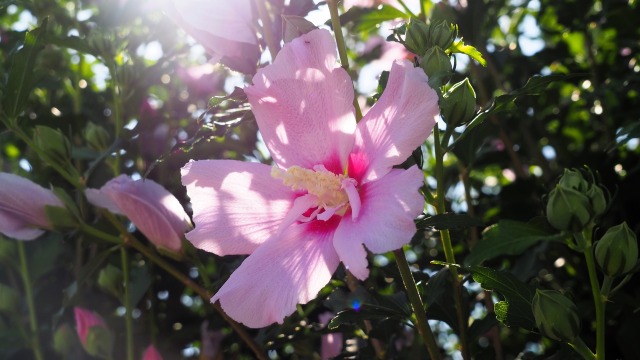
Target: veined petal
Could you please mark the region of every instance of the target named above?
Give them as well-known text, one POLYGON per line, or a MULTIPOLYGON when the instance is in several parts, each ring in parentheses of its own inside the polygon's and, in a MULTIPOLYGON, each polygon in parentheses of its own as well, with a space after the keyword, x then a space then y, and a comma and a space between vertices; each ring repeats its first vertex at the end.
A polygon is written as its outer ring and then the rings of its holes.
POLYGON ((421 145, 430 134, 439 114, 438 99, 437 93, 429 87, 427 77, 421 68, 415 68, 407 59, 394 62, 390 73, 388 83, 380 99, 369 111, 357 125, 355 145, 350 160, 349 174, 361 183, 371 181, 383 177, 393 166, 401 163, 409 157, 414 149, 421 145))
POLYGON ((335 42, 328 30, 314 30, 284 45, 272 65, 259 70, 252 80, 254 85, 244 88, 257 121, 260 131, 271 154, 276 163, 285 169, 295 165, 310 169, 314 166, 321 164, 331 171, 341 173, 346 164, 348 155, 353 145, 353 134, 355 130, 355 118, 353 104, 354 92, 352 82, 347 72, 336 64, 335 42))
POLYGON ((226 160, 203 160, 190 162, 182 168, 182 182, 187 188, 187 193, 191 199, 195 229, 185 235, 198 248, 220 255, 250 254, 267 239, 276 233, 281 223, 292 206, 296 195, 279 180, 271 177, 271 167, 263 164, 226 160))
POLYGON ((115 213, 127 216, 142 233, 155 245, 174 251, 180 251, 182 244, 182 234, 191 227, 190 219, 177 199, 162 186, 151 179, 134 181, 128 175, 121 175, 109 181, 101 189, 87 189, 85 193, 89 202, 99 207, 104 207, 115 213))
POLYGON ((282 323, 284 318, 294 312, 297 304, 304 304, 315 298, 317 294, 329 281, 339 262, 331 241, 335 226, 326 226, 321 229, 314 229, 314 225, 298 223, 290 226, 280 235, 276 236, 263 244, 241 264, 211 300, 214 304, 217 300, 225 312, 234 319, 252 328, 264 327, 276 322, 282 323))
POLYGON ((32 240, 37 238, 45 232, 38 228, 33 227, 9 213, 4 212, 0 208, 0 233, 1 233, 11 238, 21 240, 32 240))
POLYGON ((360 191, 362 206, 358 218, 353 220, 348 211, 342 219, 334 237, 334 245, 340 256, 341 261, 357 276, 356 271, 362 271, 362 253, 356 245, 364 244, 372 253, 382 253, 400 248, 409 242, 417 230, 413 219, 419 215, 423 209, 423 199, 418 190, 423 181, 423 175, 421 170, 414 166, 407 170, 393 169, 380 179, 364 184, 360 191))

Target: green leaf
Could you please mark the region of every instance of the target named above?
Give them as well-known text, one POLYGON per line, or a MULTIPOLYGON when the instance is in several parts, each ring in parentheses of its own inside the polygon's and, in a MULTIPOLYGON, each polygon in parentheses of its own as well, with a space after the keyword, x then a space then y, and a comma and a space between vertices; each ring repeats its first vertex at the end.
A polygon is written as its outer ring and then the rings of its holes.
POLYGON ((464 44, 463 39, 458 39, 446 50, 451 53, 461 53, 466 55, 479 62, 482 66, 486 66, 486 61, 483 57, 481 53, 473 46, 464 44))
POLYGON ((440 214, 427 217, 418 221, 416 226, 420 229, 429 228, 433 228, 437 230, 452 229, 462 229, 477 226, 482 226, 483 224, 481 219, 472 217, 467 214, 446 213, 444 214, 440 214))
MULTIPOLYGON (((423 291, 424 302, 427 309, 427 318, 434 320, 441 320, 448 324, 455 332, 459 333, 459 328, 457 318, 457 313, 453 296, 454 292, 452 277, 449 267, 445 267, 429 279, 423 291)), ((468 294, 465 290, 463 293, 463 308, 467 309, 468 299, 468 294)))
POLYGON ((494 309, 497 320, 508 326, 521 327, 530 330, 534 328, 535 324, 531 306, 532 300, 535 294, 535 288, 517 279, 514 275, 507 272, 499 271, 484 267, 475 266, 468 269, 472 274, 473 279, 481 285, 483 289, 497 292, 506 299, 495 304, 494 309))
POLYGON ((394 20, 399 19, 408 19, 410 16, 399 10, 394 7, 386 5, 383 5, 379 8, 375 8, 361 16, 357 23, 356 30, 360 32, 370 32, 376 30, 382 22, 394 20))
POLYGON ((0 283, 0 312, 3 312, 11 314, 15 314, 19 308, 18 305, 20 302, 20 297, 16 290, 11 287, 4 284, 0 283))
POLYGON ((23 110, 32 89, 38 80, 38 72, 34 71, 36 59, 39 53, 44 47, 43 37, 47 30, 47 26, 48 18, 45 18, 39 27, 26 33, 24 44, 11 58, 11 65, 8 78, 3 97, 2 106, 6 115, 10 120, 14 120, 23 110))
POLYGON ((356 324, 364 320, 381 320, 392 319, 403 320, 408 318, 407 314, 400 312, 395 309, 379 305, 369 304, 363 304, 357 311, 353 309, 347 309, 339 312, 328 324, 328 328, 332 330, 337 328, 342 325, 349 325, 356 324))
POLYGON ((480 265, 483 261, 506 255, 519 255, 532 246, 542 241, 559 241, 563 239, 564 235, 551 233, 547 230, 530 223, 508 220, 502 220, 484 231, 482 239, 476 243, 465 260, 465 264, 469 266, 475 266, 480 265))
POLYGON ((151 284, 151 277, 147 266, 143 267, 136 267, 131 270, 131 280, 129 286, 129 301, 132 306, 136 306, 147 291, 151 284))

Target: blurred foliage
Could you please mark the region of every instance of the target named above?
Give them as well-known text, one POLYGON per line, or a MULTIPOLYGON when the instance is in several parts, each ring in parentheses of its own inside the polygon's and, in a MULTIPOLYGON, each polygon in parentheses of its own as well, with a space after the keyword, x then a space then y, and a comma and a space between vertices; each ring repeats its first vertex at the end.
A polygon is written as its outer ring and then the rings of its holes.
MULTIPOLYGON (((640 147, 640 29, 637 25, 640 11, 636 1, 485 0, 425 2, 426 18, 458 24, 459 37, 482 53, 486 66, 456 54, 450 84, 469 78, 477 96, 478 113, 472 122, 453 131, 444 165, 448 212, 467 215, 425 219, 406 253, 431 317, 439 321, 434 329, 445 353, 456 353, 457 330, 447 270, 432 260, 445 261, 436 229, 450 228, 459 264, 468 265, 464 296, 472 322, 468 330, 474 359, 569 358, 576 355, 565 346, 524 329, 533 328, 533 316, 524 301, 512 301, 523 317, 514 319, 505 307, 523 287, 532 299, 535 287, 566 290, 572 297, 582 321, 581 337, 594 349, 593 306, 584 258, 569 248, 543 219, 547 195, 565 168, 589 167, 612 196, 608 210, 600 220, 597 239, 610 227, 625 221, 635 234, 640 228, 640 147)), ((169 20, 152 1, 124 0, 8 0, 0 2, 0 78, 3 115, 29 135, 45 128, 70 155, 59 165, 82 176, 87 187, 99 187, 114 176, 114 165, 131 175, 147 176, 163 185, 189 209, 184 188, 180 185, 179 170, 189 159, 221 158, 269 162, 252 117, 247 115, 245 100, 232 94, 234 87, 251 79, 208 62, 204 50, 169 20), (114 131, 115 116, 121 117, 124 130, 114 131), (119 165, 112 155, 120 151, 119 165)), ((407 322, 410 312, 392 254, 370 256, 371 275, 354 293, 348 290, 342 268, 318 297, 281 324, 250 332, 276 358, 317 358, 321 334, 340 331, 348 339, 343 356, 374 357, 371 339, 376 339, 391 359, 424 357, 423 345, 407 322), (327 329, 319 324, 318 315, 328 309, 337 314, 327 329)), ((73 322, 72 306, 89 304, 106 319, 118 345, 125 342, 120 300, 123 294, 118 282, 120 259, 116 249, 86 234, 54 232, 26 245, 46 358, 56 358, 52 341, 57 328, 73 322)), ((130 297, 137 310, 134 321, 137 354, 154 342, 166 359, 197 358, 202 326, 222 331, 225 358, 252 358, 251 352, 214 309, 171 276, 131 250, 132 281, 130 297)), ((341 16, 353 65, 351 70, 363 100, 372 105, 376 89, 363 74, 385 70, 372 67, 393 43, 383 41, 398 24, 388 21, 413 17, 405 8, 386 5, 374 10, 353 8, 341 16)), ((0 359, 30 359, 29 340, 12 324, 25 324, 26 307, 17 301, 22 295, 13 242, 0 238, 0 359)), ((0 170, 26 176, 43 185, 51 184, 69 194, 84 221, 96 218, 77 191, 18 135, 0 124, 0 170)), ((640 359, 637 337, 640 330, 640 280, 636 277, 610 299, 607 309, 606 337, 608 358, 640 359)), ((167 260, 191 278, 215 292, 241 262, 241 257, 216 257, 191 249, 193 263, 167 260)), ((315 6, 309 1, 291 0, 287 11, 303 16, 315 6)), ((433 175, 432 138, 425 145, 424 170, 433 175)), ((272 9, 283 9, 284 1, 269 0, 272 9)), ((429 176, 426 191, 435 191, 435 179, 429 176)), ((115 358, 124 358, 124 346, 116 346, 115 358)), ((75 351, 76 359, 89 359, 89 355, 75 351)), ((108 228, 103 218, 95 226, 108 228)))

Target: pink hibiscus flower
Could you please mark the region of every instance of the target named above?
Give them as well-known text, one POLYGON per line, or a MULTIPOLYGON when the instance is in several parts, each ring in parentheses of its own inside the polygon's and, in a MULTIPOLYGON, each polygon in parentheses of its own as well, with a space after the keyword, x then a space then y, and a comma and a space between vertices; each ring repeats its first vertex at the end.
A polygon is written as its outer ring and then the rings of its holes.
POLYGON ((408 243, 416 230, 413 220, 423 209, 423 200, 417 191, 424 181, 422 171, 415 166, 407 170, 391 168, 406 159, 429 135, 439 114, 437 93, 428 86, 426 74, 404 59, 393 64, 385 93, 357 125, 353 103, 354 92, 351 78, 336 62, 335 42, 328 30, 314 30, 285 45, 272 64, 258 71, 252 85, 245 89, 262 135, 275 163, 274 168, 263 164, 224 160, 209 160, 190 162, 182 169, 182 179, 192 200, 195 229, 185 235, 196 247, 219 255, 250 254, 210 301, 218 301, 230 317, 251 327, 262 327, 280 321, 296 310, 296 304, 308 303, 327 284, 340 261, 360 280, 368 277, 366 248, 375 254, 397 249, 408 243))

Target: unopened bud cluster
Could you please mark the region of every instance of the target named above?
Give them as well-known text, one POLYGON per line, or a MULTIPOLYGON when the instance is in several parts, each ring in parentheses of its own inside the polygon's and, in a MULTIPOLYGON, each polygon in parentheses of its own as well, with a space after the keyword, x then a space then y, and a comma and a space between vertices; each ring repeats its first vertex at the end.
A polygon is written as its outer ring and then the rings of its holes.
POLYGON ((557 185, 550 193, 547 205, 547 219, 552 226, 559 230, 574 232, 580 231, 596 218, 603 214, 607 206, 607 200, 603 190, 599 185, 592 181, 587 181, 579 170, 565 169, 564 173, 557 185))

